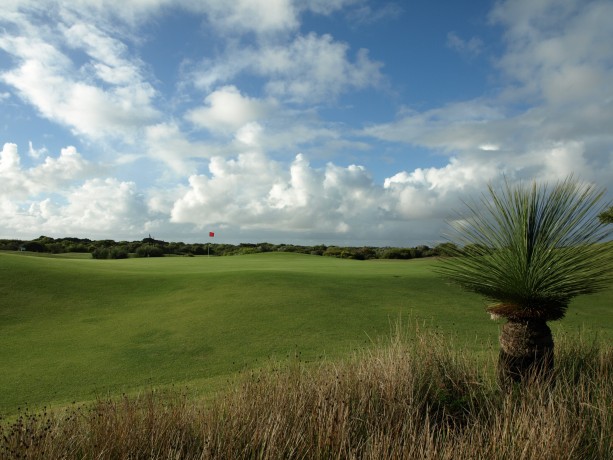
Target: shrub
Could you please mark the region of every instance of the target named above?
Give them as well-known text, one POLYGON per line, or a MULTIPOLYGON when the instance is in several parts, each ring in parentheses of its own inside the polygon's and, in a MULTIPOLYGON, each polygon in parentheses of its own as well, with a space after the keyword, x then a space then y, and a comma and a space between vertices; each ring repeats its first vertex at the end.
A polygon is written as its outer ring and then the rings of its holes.
POLYGON ((107 248, 101 247, 99 248, 95 248, 92 252, 92 258, 95 259, 107 259, 109 258, 110 250, 107 248))
POLYGON ((121 247, 114 247, 110 250, 109 257, 109 258, 114 259, 123 259, 128 258, 129 255, 127 250, 125 248, 121 247))
POLYGON ((136 249, 136 257, 161 257, 165 255, 163 249, 157 246, 149 244, 143 244, 136 249))

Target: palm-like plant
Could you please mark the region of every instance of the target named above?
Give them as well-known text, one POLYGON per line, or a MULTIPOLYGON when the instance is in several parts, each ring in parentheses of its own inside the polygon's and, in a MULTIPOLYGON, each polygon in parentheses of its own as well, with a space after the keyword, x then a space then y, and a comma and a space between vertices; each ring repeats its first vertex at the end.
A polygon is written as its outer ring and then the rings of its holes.
POLYGON ((599 218, 602 223, 609 224, 613 223, 613 205, 606 210, 599 214, 599 218))
POLYGON ((546 322, 563 318, 571 299, 579 295, 592 293, 611 286, 613 279, 613 258, 610 253, 610 246, 599 244, 612 232, 596 217, 604 208, 600 204, 604 191, 589 185, 580 184, 571 177, 552 186, 536 184, 511 186, 507 181, 499 192, 490 186, 480 202, 468 206, 468 216, 452 223, 457 238, 451 238, 461 247, 454 256, 441 259, 438 269, 439 273, 467 290, 483 295, 492 302, 487 309, 494 317, 503 317, 508 320, 502 327, 500 338, 499 375, 503 382, 523 380, 537 370, 549 375, 553 367, 553 338, 546 322))

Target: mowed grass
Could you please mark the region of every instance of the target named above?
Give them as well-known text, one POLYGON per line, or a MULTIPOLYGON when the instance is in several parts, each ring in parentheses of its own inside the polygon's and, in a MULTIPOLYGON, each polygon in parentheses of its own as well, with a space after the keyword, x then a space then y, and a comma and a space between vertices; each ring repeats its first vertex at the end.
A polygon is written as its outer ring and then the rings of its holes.
MULTIPOLYGON (((399 317, 426 322, 428 326, 455 336, 455 342, 488 356, 496 353, 498 328, 483 312, 484 301, 445 283, 431 271, 434 260, 390 261, 354 261, 295 254, 275 253, 230 257, 173 257, 153 259, 99 260, 63 257, 53 258, 0 252, 0 414, 11 414, 27 403, 31 408, 81 401, 165 385, 187 385, 204 395, 222 387, 239 371, 265 365, 270 361, 291 357, 306 361, 343 356, 388 334, 399 317)), ((555 324, 554 334, 583 328, 598 332, 603 340, 613 338, 613 290, 578 300, 571 306, 567 320, 555 324)))

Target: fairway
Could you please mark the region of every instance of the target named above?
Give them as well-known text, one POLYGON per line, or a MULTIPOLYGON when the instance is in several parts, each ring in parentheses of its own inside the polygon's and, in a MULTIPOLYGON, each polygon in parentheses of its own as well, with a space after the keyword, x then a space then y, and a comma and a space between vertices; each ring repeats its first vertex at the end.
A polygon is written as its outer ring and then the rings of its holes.
MULTIPOLYGON (((388 334, 399 317, 421 320, 445 333, 454 334, 457 341, 481 353, 496 353, 498 326, 483 312, 484 300, 446 284, 432 272, 433 259, 395 261, 385 260, 359 261, 284 253, 274 253, 229 257, 176 257, 112 260, 99 260, 66 257, 41 257, 12 253, 0 253, 0 414, 9 414, 25 404, 33 408, 89 400, 99 395, 118 394, 161 385, 187 385, 202 393, 221 387, 236 372, 266 364, 270 360, 296 356, 305 361, 339 357, 388 334)), ((577 299, 570 307, 567 319, 552 325, 555 334, 565 331, 572 333, 583 327, 605 338, 613 338, 613 289, 600 294, 577 299)))

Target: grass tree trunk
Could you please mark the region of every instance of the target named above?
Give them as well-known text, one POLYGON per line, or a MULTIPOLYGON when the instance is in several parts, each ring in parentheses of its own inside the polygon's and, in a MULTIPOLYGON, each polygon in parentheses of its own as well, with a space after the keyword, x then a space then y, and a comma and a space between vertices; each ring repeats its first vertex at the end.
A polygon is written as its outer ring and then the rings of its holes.
POLYGON ((502 327, 500 338, 501 347, 498 365, 498 376, 503 387, 515 382, 528 382, 536 378, 552 378, 554 365, 554 343, 550 328, 544 320, 530 319, 515 320, 510 318, 502 327))

